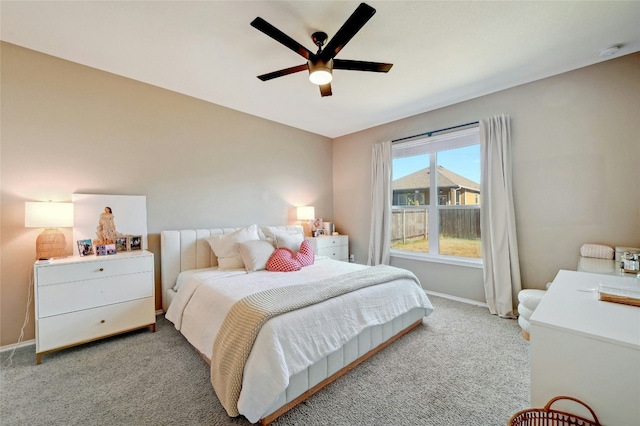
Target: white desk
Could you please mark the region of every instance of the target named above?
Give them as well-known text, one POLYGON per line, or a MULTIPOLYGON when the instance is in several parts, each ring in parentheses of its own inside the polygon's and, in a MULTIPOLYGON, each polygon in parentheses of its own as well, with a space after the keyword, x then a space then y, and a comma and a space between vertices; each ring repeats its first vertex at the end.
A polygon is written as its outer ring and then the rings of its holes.
MULTIPOLYGON (((608 426, 638 425, 640 417, 640 307, 599 301, 597 293, 578 290, 597 289, 599 283, 640 286, 640 280, 633 276, 627 277, 561 270, 531 317, 530 343, 531 371, 531 407, 542 407, 552 398, 559 395, 572 396, 585 402, 593 409, 603 425, 608 426)), ((554 404, 554 408, 590 418, 590 414, 578 405, 564 404, 554 404)))

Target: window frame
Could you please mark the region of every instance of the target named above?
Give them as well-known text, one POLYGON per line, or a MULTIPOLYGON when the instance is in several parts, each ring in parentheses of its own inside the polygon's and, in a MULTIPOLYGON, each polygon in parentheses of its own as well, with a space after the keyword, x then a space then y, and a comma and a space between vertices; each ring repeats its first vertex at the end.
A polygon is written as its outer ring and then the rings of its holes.
MULTIPOLYGON (((453 205, 440 205, 437 182, 437 173, 430 173, 430 187, 429 204, 413 207, 417 209, 426 210, 428 217, 427 228, 429 235, 436 235, 436 238, 429 238, 429 253, 390 248, 390 255, 393 257, 476 268, 483 268, 483 259, 448 255, 439 253, 440 234, 439 225, 440 210, 455 209, 479 209, 481 204, 458 204, 455 199, 453 205), (435 228, 436 232, 430 232, 435 228)), ((480 144, 479 131, 479 124, 462 129, 400 143, 392 146, 392 159, 414 156, 424 154, 429 154, 429 167, 431 171, 437 170, 437 153, 445 151, 480 144), (396 157, 396 152, 406 148, 409 152, 418 151, 420 152, 396 157), (471 144, 468 140, 469 136, 477 138, 471 144)), ((392 209, 400 207, 407 207, 402 205, 392 205, 392 209)), ((391 200, 393 200, 393 188, 392 193, 391 200)))

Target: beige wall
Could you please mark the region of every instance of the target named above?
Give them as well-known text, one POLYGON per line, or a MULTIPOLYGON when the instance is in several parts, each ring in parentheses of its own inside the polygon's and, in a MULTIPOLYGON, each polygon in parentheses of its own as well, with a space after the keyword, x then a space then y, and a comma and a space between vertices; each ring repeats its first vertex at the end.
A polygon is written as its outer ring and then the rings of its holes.
MULTIPOLYGON (((332 143, 330 139, 241 113, 169 91, 24 49, 10 44, 1 43, 1 171, 0 298, 1 346, 16 342, 25 316, 30 272, 35 255, 35 240, 41 230, 24 228, 24 201, 70 201, 72 193, 147 195, 149 249, 156 254, 156 282, 159 290, 159 234, 161 230, 195 227, 237 226, 258 222, 264 224, 293 223, 293 205, 313 204, 319 217, 333 219, 332 176, 332 143)), ((33 303, 30 308, 31 319, 25 330, 25 340, 34 339, 33 303)), ((69 254, 74 244, 70 228, 65 230, 69 254)), ((252 96, 239 90, 238 96, 252 96)), ((157 308, 161 306, 157 289, 157 308)))
MULTIPOLYGON (((612 245, 640 247, 640 58, 640 54, 636 53, 577 70, 366 130, 334 140, 334 216, 350 235, 351 249, 358 262, 366 263, 370 217, 370 165, 372 144, 473 121, 504 113, 510 115, 512 124, 514 197, 523 285, 529 288, 540 288, 553 279, 559 269, 575 269, 580 246, 584 243, 600 243, 612 245)), ((484 302, 481 270, 394 258, 392 264, 413 270, 427 289, 484 302)))

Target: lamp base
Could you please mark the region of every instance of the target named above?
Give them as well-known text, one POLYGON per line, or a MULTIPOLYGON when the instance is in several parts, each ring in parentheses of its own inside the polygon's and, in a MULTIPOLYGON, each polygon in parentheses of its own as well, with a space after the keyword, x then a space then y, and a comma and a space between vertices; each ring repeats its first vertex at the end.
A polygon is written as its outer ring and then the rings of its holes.
POLYGON ((303 234, 308 237, 311 237, 312 235, 311 225, 309 220, 300 220, 299 223, 302 226, 303 230, 303 234))
POLYGON ((53 258, 66 257, 66 239, 63 233, 57 229, 53 228, 47 228, 38 237, 36 243, 36 256, 38 259, 45 258, 53 258))

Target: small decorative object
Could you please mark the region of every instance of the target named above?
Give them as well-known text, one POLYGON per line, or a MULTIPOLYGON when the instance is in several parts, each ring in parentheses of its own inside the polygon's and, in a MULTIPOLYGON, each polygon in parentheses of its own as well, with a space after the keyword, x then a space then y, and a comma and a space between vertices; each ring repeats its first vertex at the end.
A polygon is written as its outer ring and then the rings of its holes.
POLYGON ((96 245, 95 247, 96 255, 98 256, 102 256, 107 255, 107 246, 103 244, 104 245, 96 245))
POLYGON ((640 254, 636 253, 624 252, 621 259, 621 269, 626 273, 637 273, 640 269, 640 254))
POLYGON ((131 235, 127 236, 127 251, 131 251, 140 250, 142 249, 142 236, 140 235, 131 235))
POLYGON ((630 286, 602 283, 601 283, 599 285, 599 299, 603 301, 618 303, 640 307, 640 289, 636 286, 630 286))
POLYGON ((325 235, 332 235, 334 231, 334 226, 332 222, 324 222, 323 226, 325 233, 325 235))
POLYGON ((92 242, 89 238, 84 240, 78 240, 77 243, 79 254, 82 258, 82 256, 92 255, 93 253, 93 247, 92 242))
POLYGON ((105 246, 107 255, 114 255, 117 253, 115 244, 106 244, 105 246))
POLYGON ((122 252, 127 251, 127 237, 117 237, 115 240, 116 251, 118 252, 122 252))
POLYGON ((96 233, 97 239, 93 242, 97 245, 114 244, 116 238, 125 236, 116 230, 114 218, 111 207, 104 207, 104 212, 100 214, 99 223, 96 229, 96 233))

